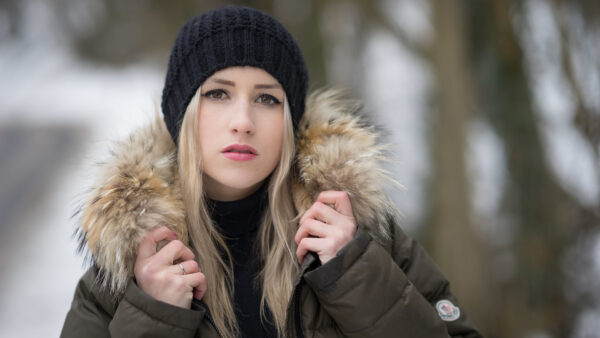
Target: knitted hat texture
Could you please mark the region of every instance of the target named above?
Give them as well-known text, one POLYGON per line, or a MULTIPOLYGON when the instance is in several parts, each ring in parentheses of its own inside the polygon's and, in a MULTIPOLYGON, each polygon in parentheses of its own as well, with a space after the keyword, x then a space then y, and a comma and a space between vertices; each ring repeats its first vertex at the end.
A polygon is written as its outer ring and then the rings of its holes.
POLYGON ((161 109, 168 129, 176 145, 185 110, 189 102, 201 84, 216 71, 233 66, 254 66, 266 71, 279 81, 285 91, 291 113, 295 131, 305 109, 305 100, 308 83, 308 73, 300 49, 292 36, 276 19, 259 10, 240 6, 229 6, 204 13, 190 20, 180 29, 171 52, 162 97, 161 109))

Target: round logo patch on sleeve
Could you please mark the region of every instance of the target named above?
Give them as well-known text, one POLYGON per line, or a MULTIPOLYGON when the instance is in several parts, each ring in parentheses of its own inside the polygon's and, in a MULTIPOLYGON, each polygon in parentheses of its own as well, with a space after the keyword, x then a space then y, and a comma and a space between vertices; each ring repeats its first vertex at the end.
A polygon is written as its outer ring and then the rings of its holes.
POLYGON ((448 300, 443 299, 437 302, 435 306, 441 319, 448 322, 456 320, 460 317, 460 309, 448 300))

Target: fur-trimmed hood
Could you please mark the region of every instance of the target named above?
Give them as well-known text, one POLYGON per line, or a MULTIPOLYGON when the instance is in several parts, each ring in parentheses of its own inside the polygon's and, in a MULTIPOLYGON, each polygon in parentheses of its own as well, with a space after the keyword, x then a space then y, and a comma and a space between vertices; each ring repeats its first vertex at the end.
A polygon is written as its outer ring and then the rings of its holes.
MULTIPOLYGON (((158 116, 153 122, 134 131, 130 136, 114 145, 109 158, 100 164, 98 176, 85 202, 75 213, 80 219, 77 230, 81 251, 87 247, 88 255, 98 267, 101 286, 108 289, 113 295, 121 294, 132 276, 138 243, 149 230, 160 225, 167 225, 177 232, 181 240, 187 243, 186 215, 177 170, 176 149, 162 119, 158 116)), ((349 193, 356 222, 361 230, 369 232, 374 238, 382 241, 387 238, 387 219, 395 210, 382 190, 388 178, 380 164, 384 158, 383 147, 378 141, 378 133, 357 114, 358 106, 342 98, 338 90, 317 91, 309 96, 305 113, 299 125, 294 172, 298 178, 293 185, 293 199, 299 215, 309 208, 320 192, 326 190, 343 190, 349 193)))

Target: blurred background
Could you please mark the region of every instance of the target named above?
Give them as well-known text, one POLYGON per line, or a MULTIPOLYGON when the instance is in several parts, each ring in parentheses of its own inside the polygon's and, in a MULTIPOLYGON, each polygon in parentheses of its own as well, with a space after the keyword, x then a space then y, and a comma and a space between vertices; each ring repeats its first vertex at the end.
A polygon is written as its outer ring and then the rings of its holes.
POLYGON ((58 337, 77 282, 85 267, 72 236, 77 221, 70 217, 94 178, 94 163, 105 158, 110 142, 126 136, 133 128, 149 122, 160 98, 169 52, 179 27, 188 19, 205 10, 231 3, 250 5, 265 10, 280 20, 296 36, 308 64, 313 89, 325 86, 348 88, 350 95, 363 101, 368 118, 380 127, 391 150, 389 170, 407 189, 389 191, 403 214, 403 228, 422 243, 448 278, 464 309, 486 337, 600 337, 600 3, 596 0, 453 1, 433 0, 295 0, 222 1, 1 0, 0 9, 0 337, 58 337))

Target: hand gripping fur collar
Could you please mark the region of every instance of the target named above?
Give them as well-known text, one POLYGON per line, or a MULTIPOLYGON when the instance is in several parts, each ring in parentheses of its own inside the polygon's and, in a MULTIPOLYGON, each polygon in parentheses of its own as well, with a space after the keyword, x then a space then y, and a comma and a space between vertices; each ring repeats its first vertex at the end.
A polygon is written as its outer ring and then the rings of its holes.
MULTIPOLYGON (((86 200, 73 216, 80 218, 76 232, 79 240, 79 250, 83 252, 87 246, 87 256, 99 268, 98 283, 115 297, 119 297, 132 277, 138 243, 150 229, 164 224, 177 232, 184 243, 188 243, 184 206, 178 174, 175 147, 162 119, 158 116, 155 121, 134 131, 129 137, 115 144, 108 160, 99 164, 99 174, 86 200)), ((297 152, 294 167, 293 199, 299 216, 308 209, 322 190, 344 190, 349 194, 357 226, 382 243, 389 239, 388 230, 389 217, 396 214, 396 210, 383 191, 386 182, 392 181, 381 166, 380 161, 386 160, 384 155, 385 147, 378 143, 379 135, 372 126, 367 126, 357 112, 359 106, 341 98, 340 91, 326 90, 313 93, 307 100, 307 108, 299 127, 297 139, 297 152)))

